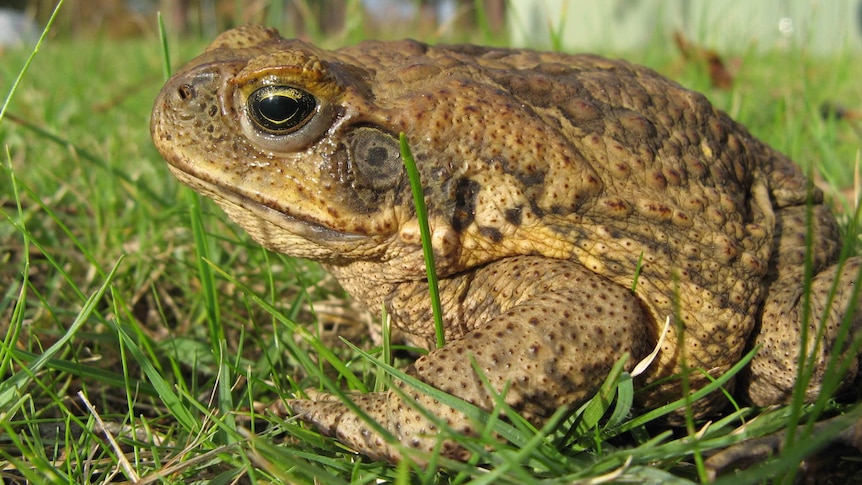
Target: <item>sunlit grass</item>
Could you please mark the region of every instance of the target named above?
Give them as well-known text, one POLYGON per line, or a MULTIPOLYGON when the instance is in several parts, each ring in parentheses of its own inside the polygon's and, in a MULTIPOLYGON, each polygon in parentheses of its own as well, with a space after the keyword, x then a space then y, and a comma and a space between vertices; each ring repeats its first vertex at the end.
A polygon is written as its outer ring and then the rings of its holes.
MULTIPOLYGON (((644 414, 637 414, 633 379, 618 367, 595 399, 569 414, 562 412, 539 430, 516 418, 503 402, 489 414, 415 381, 413 385, 471 416, 486 433, 471 439, 441 429, 475 453, 475 463, 453 463, 437 457, 434 467, 394 466, 363 460, 333 440, 270 411, 267 407, 314 387, 337 393, 378 389, 391 379, 412 380, 398 370, 406 360, 397 345, 392 366, 382 342, 368 338, 361 313, 355 312, 331 278, 316 265, 269 253, 255 246, 208 201, 178 187, 149 141, 147 125, 151 103, 163 80, 161 44, 154 38, 134 41, 50 40, 44 44, 12 97, 0 129, 3 146, 0 237, 0 328, 4 337, 0 349, 0 474, 4 479, 80 483, 104 482, 113 476, 170 483, 209 479, 219 482, 370 483, 381 480, 399 483, 563 483, 600 477, 634 481, 686 482, 704 476, 703 466, 692 460, 692 450, 706 451, 779 430, 814 413, 842 410, 827 395, 815 405, 759 411, 742 408, 712 422, 695 422, 692 434, 665 426, 660 418, 685 406, 684 400, 644 414)), ((707 95, 763 139, 789 154, 836 189, 848 188, 860 140, 851 123, 819 115, 822 103, 858 104, 860 62, 848 52, 831 59, 815 59, 802 53, 744 54, 729 92, 713 89, 698 63, 682 63, 666 44, 625 55, 632 60, 650 59, 654 68, 707 95)), ((798 434, 783 455, 737 478, 733 484, 789 472, 830 433, 798 434)), ((0 86, 6 94, 32 51, 7 51, 0 66, 0 86)), ((204 47, 205 41, 171 42, 172 56, 179 64, 204 47)), ((851 247, 859 230, 845 217, 851 247)))

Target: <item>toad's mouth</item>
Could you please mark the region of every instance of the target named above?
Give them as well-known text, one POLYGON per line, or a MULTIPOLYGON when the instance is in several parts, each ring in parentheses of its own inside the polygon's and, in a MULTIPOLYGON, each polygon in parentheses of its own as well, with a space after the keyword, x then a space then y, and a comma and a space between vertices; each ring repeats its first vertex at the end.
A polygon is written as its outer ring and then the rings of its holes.
POLYGON ((251 220, 268 222, 286 232, 316 242, 342 242, 347 243, 365 240, 367 236, 359 233, 337 230, 298 214, 289 212, 280 204, 269 204, 259 201, 260 193, 254 196, 249 192, 230 188, 183 168, 182 164, 170 163, 168 167, 172 173, 181 183, 210 198, 223 208, 233 220, 243 227, 248 226, 251 220))

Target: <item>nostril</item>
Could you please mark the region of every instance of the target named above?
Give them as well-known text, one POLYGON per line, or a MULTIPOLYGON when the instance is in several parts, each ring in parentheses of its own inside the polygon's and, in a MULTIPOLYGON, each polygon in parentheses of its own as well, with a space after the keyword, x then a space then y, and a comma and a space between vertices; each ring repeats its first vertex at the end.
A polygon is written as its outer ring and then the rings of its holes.
POLYGON ((180 98, 185 101, 190 99, 195 96, 195 90, 191 85, 187 84, 182 84, 178 89, 178 94, 180 98))

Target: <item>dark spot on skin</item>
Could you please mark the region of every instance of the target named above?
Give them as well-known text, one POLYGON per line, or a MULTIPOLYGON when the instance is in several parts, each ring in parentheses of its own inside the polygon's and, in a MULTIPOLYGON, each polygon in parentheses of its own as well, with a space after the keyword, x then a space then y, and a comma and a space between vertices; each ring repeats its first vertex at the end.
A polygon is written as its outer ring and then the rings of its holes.
POLYGON ((479 232, 485 237, 489 239, 495 243, 500 243, 503 239, 503 234, 498 229, 490 227, 480 227, 479 232))
POLYGON ((537 201, 533 200, 531 202, 530 200, 531 208, 532 212, 537 216, 535 217, 541 218, 545 215, 545 211, 537 205, 537 201))
POLYGON ((517 178, 523 183, 525 187, 540 186, 544 184, 545 178, 545 174, 546 173, 534 170, 531 170, 526 172, 516 172, 517 178))
POLYGON ((452 217, 452 228, 460 232, 467 228, 474 221, 475 213, 476 197, 481 188, 479 184, 473 180, 462 178, 457 181, 455 189, 455 205, 452 217))
POLYGON ((512 209, 508 209, 504 212, 504 216, 506 221, 516 226, 520 226, 522 222, 522 207, 521 206, 512 209))

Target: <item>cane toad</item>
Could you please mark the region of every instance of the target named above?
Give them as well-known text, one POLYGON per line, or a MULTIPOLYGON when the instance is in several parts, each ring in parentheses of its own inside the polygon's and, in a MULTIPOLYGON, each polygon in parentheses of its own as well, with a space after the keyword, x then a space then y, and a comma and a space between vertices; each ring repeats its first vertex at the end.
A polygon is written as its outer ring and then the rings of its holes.
MULTIPOLYGON (((861 259, 837 264, 840 246, 835 219, 793 163, 711 105, 705 98, 637 65, 593 56, 471 46, 430 46, 415 41, 369 42, 332 51, 280 37, 275 30, 250 25, 221 34, 204 53, 172 77, 157 97, 151 121, 152 138, 178 180, 214 200, 265 248, 321 262, 357 300, 376 313, 385 308, 396 327, 430 350, 407 370, 408 374, 487 410, 495 406, 483 378, 516 410, 537 425, 562 406, 578 404, 592 396, 618 358, 630 353, 629 367, 656 347, 667 317, 672 319, 656 359, 638 382, 639 387, 692 368, 719 377, 756 344, 762 346, 743 377, 734 382, 738 391, 756 405, 786 402, 793 393, 804 313, 811 311, 807 347, 816 354, 817 368, 806 391, 810 399, 819 393, 825 362, 832 353, 840 323, 848 312, 861 259), (417 218, 399 150, 398 133, 404 133, 415 156, 424 189, 442 303, 446 346, 436 348, 417 218), (811 306, 802 295, 806 247, 811 247, 811 306), (825 321, 821 340, 814 342, 819 320, 825 321)), ((435 424, 401 397, 402 392, 464 434, 476 431, 464 416, 398 381, 399 389, 352 396, 356 404, 408 447, 429 451, 435 446, 435 424)), ((302 418, 372 458, 397 460, 401 452, 336 398, 320 392, 287 403, 302 418)), ((681 397, 681 379, 672 379, 638 394, 640 405, 653 406, 681 397)), ((722 406, 722 395, 698 401, 695 412, 706 415, 722 406)), ((697 371, 686 374, 692 388, 703 386, 707 379, 697 371)), ((463 459, 465 451, 447 442, 443 454, 463 459)), ((861 326, 859 313, 849 315, 854 330, 861 326)), ((844 382, 856 374, 854 363, 844 382)))

